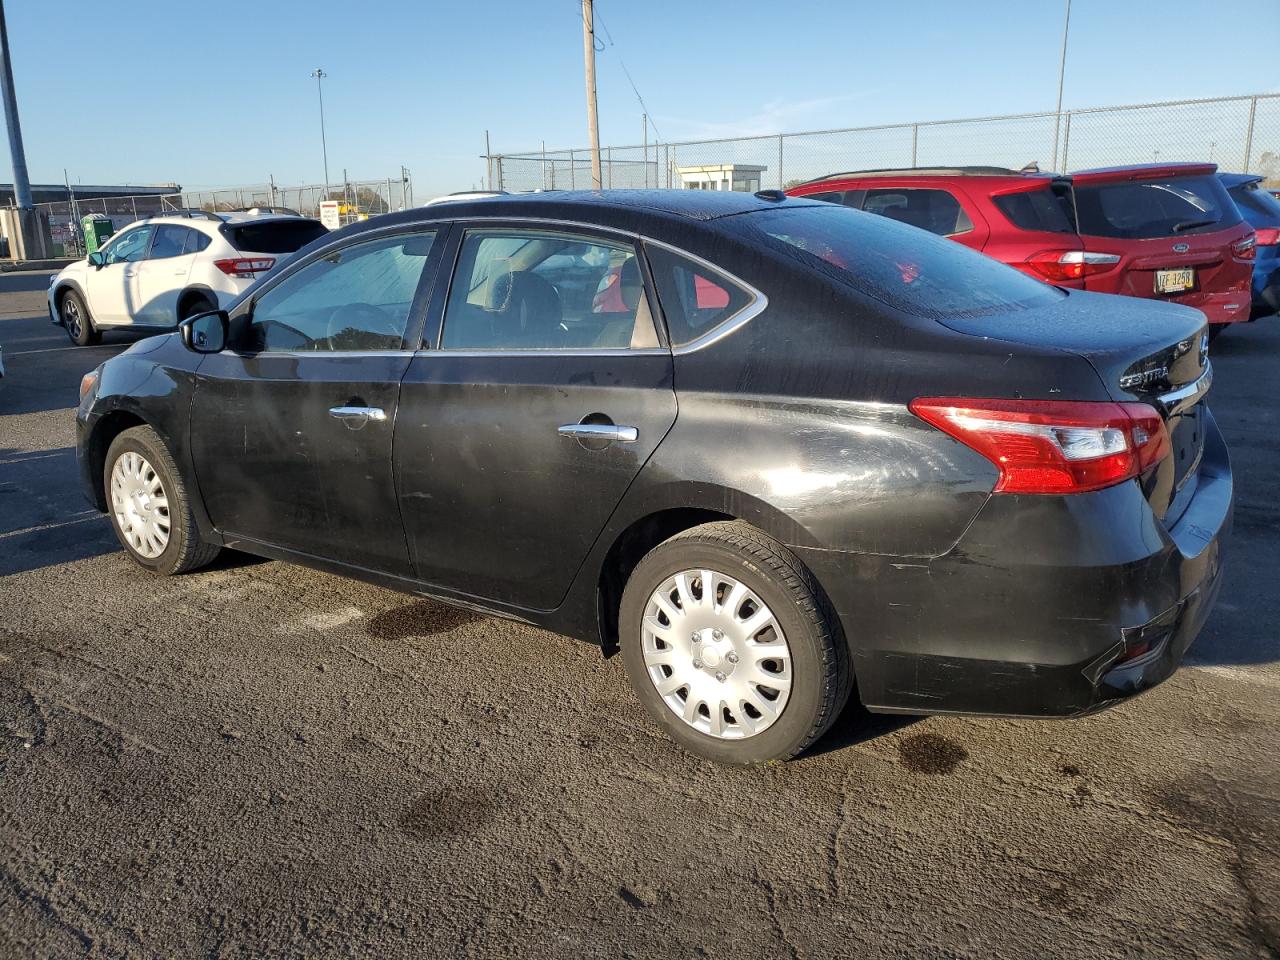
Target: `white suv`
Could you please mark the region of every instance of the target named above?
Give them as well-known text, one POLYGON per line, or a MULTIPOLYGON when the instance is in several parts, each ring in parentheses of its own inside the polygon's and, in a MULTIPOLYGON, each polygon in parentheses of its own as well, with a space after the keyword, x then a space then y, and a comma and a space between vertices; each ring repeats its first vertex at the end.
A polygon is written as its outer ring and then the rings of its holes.
POLYGON ((48 295, 50 315, 78 346, 95 343, 103 329, 171 329, 181 320, 196 313, 226 307, 263 274, 281 264, 303 246, 328 232, 318 220, 297 216, 267 214, 251 211, 223 215, 196 210, 158 216, 133 223, 116 233, 101 250, 63 269, 51 279, 48 295))

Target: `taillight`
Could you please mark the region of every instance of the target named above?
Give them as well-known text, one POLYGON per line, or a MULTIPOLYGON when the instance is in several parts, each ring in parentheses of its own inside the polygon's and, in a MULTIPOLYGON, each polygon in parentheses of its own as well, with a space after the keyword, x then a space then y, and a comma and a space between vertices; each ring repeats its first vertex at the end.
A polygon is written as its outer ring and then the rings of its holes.
POLYGON ((1146 403, 942 398, 918 398, 910 403, 912 413, 988 458, 1001 472, 993 492, 1027 494, 1070 494, 1102 489, 1138 476, 1170 454, 1170 438, 1160 414, 1146 403))
POLYGON ((1036 253, 1027 259, 1026 265, 1031 271, 1049 281, 1056 282, 1081 279, 1087 276, 1103 273, 1113 268, 1121 259, 1121 255, 1079 250, 1046 250, 1036 253))
POLYGON ((1280 246, 1280 228, 1258 228, 1255 233, 1255 242, 1256 246, 1280 246))
POLYGON ((215 260, 214 265, 227 275, 242 278, 252 278, 258 273, 269 271, 275 264, 275 258, 232 258, 215 260))
POLYGON ((1245 260, 1252 260, 1256 259, 1256 234, 1251 234, 1245 238, 1232 244, 1231 249, 1233 256, 1238 259, 1245 260))

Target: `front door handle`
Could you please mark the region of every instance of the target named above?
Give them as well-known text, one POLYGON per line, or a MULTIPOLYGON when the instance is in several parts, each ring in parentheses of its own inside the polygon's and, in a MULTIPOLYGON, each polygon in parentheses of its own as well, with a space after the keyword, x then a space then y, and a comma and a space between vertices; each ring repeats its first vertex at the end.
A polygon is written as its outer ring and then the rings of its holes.
POLYGON ((579 439, 591 439, 615 441, 625 443, 632 443, 638 441, 638 429, 634 426, 591 423, 575 423, 559 426, 558 433, 562 436, 571 437, 579 439))
POLYGON ((338 406, 329 408, 329 413, 332 417, 346 421, 367 421, 382 422, 387 419, 385 411, 380 408, 364 406, 338 406))

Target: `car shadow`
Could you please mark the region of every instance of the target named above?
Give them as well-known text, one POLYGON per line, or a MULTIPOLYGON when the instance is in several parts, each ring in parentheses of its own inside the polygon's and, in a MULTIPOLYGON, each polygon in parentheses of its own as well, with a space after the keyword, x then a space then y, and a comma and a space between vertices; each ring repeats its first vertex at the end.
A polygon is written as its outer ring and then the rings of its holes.
POLYGON ((0 448, 0 577, 89 558, 120 549, 107 519, 83 499, 80 489, 74 449, 69 447, 50 450, 28 451, 0 448))
POLYGON ((857 699, 856 689, 849 702, 831 729, 801 755, 802 759, 818 756, 877 739, 905 728, 925 718, 915 715, 882 714, 870 713, 857 699))

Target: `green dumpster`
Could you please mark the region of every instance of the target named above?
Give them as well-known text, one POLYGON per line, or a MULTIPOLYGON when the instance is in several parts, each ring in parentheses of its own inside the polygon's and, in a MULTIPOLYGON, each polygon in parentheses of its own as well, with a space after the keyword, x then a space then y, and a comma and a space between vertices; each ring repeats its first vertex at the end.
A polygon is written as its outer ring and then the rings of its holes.
POLYGON ((101 248, 114 232, 114 226, 110 218, 103 214, 90 214, 82 217, 81 224, 85 241, 86 255, 95 252, 101 248))

